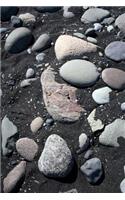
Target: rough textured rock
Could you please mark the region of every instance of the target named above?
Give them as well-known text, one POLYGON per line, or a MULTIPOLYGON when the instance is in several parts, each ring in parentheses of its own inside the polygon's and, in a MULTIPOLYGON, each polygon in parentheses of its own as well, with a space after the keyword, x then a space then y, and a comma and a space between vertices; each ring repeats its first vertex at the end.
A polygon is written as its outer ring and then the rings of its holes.
POLYGON ((22 161, 11 171, 10 171, 6 177, 5 179, 4 177, 3 185, 3 189, 4 193, 8 193, 12 191, 16 186, 17 184, 20 180, 25 174, 26 166, 26 161, 22 161))
POLYGON ((43 96, 45 105, 48 112, 52 117, 55 120, 63 122, 65 121, 68 122, 72 122, 77 121, 80 117, 82 111, 84 111, 84 110, 81 106, 77 104, 76 94, 76 88, 69 86, 65 84, 60 84, 55 81, 55 74, 49 66, 42 74, 41 77, 41 83, 43 92, 43 96), (65 110, 64 108, 65 106, 65 110))
POLYGON ((125 120, 117 119, 116 120, 111 123, 112 124, 107 125, 102 133, 99 137, 99 142, 104 145, 117 147, 119 146, 118 139, 120 137, 121 137, 125 138, 125 120))
POLYGON ((119 15, 116 20, 115 23, 115 24, 121 31, 122 32, 125 34, 125 13, 124 13, 120 15, 119 15))
POLYGON ((23 13, 25 14, 20 14, 19 17, 23 22, 23 25, 28 25, 33 24, 37 21, 36 20, 35 16, 30 13, 23 13))
POLYGON ((48 177, 58 178, 62 178, 67 176, 70 172, 73 166, 73 160, 71 152, 66 143, 64 139, 63 139, 59 136, 55 134, 51 134, 46 141, 43 151, 39 159, 38 164, 39 169, 42 173, 48 177))
POLYGON ((89 53, 96 52, 97 50, 97 46, 82 39, 68 35, 60 35, 56 41, 55 46, 55 53, 58 60, 63 60, 71 58, 79 58, 79 57, 84 55, 85 53, 89 53))
POLYGON ((16 15, 18 13, 19 9, 18 7, 10 7, 12 6, 6 7, 2 6, 0 10, 1 21, 9 21, 11 17, 12 16, 16 15))
POLYGON ((39 36, 39 37, 33 45, 32 47, 32 51, 40 52, 50 47, 51 45, 51 41, 52 43, 50 36, 47 34, 43 34, 39 36))
POLYGON ((6 40, 5 45, 5 50, 9 52, 10 53, 14 54, 15 53, 20 53, 22 51, 26 50, 33 42, 33 36, 31 32, 28 28, 22 27, 18 28, 17 28, 10 33, 6 40))
POLYGON ((104 87, 97 89, 93 91, 92 96, 92 97, 97 104, 104 104, 109 102, 110 100, 110 93, 113 91, 108 87, 104 87))
POLYGON ((41 117, 37 117, 31 122, 30 127, 32 132, 35 133, 42 127, 43 123, 43 119, 41 117))

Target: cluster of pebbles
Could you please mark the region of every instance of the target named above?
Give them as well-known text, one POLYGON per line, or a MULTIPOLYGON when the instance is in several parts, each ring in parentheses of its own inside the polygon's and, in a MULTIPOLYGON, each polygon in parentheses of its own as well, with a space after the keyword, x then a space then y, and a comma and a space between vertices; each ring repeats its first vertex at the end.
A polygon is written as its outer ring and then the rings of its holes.
MULTIPOLYGON (((29 133, 25 131, 25 127, 21 125, 19 120, 23 117, 17 100, 17 106, 14 113, 18 112, 19 116, 10 115, 12 106, 5 107, 1 124, 2 134, 2 153, 3 161, 9 158, 17 158, 16 166, 12 168, 3 178, 3 192, 12 192, 18 189, 21 191, 27 178, 26 173, 29 163, 37 163, 36 169, 40 176, 44 175, 47 179, 51 178, 55 180, 61 181, 73 175, 73 170, 77 164, 76 157, 78 161, 82 156, 84 160, 79 164, 78 169, 86 182, 94 187, 102 183, 105 177, 105 169, 106 165, 103 160, 103 158, 96 155, 97 145, 100 149, 102 144, 107 148, 112 147, 119 151, 120 145, 119 138, 125 139, 125 70, 124 66, 125 56, 125 13, 121 13, 116 16, 110 12, 109 8, 92 7, 74 8, 72 12, 70 7, 35 7, 31 13, 27 12, 23 13, 20 8, 14 7, 1 7, 1 17, 2 25, 0 29, 2 41, 2 52, 4 56, 4 63, 9 56, 17 60, 21 54, 23 59, 31 60, 31 64, 27 69, 23 66, 23 71, 15 88, 22 93, 26 91, 31 87, 31 91, 27 93, 28 98, 32 92, 32 97, 28 103, 31 105, 34 97, 33 90, 43 89, 37 94, 40 98, 42 103, 36 102, 36 105, 40 111, 34 115, 35 109, 31 109, 27 116, 27 103, 24 107, 24 123, 28 128, 29 133), (56 29, 50 33, 47 29, 48 24, 47 19, 48 16, 54 16, 56 12, 61 14, 62 20, 72 23, 76 17, 77 13, 77 9, 81 9, 81 18, 79 18, 79 24, 74 27, 78 30, 68 30, 70 27, 55 35, 56 29), (103 34, 114 34, 109 43, 101 45, 97 39, 103 34), (85 94, 89 93, 89 97, 95 106, 91 109, 89 100, 85 105, 78 96, 78 92, 85 94), (81 122, 90 128, 88 129, 75 129, 73 133, 69 128, 70 124, 81 122), (39 22, 43 23, 46 19, 46 30, 43 31, 39 30, 38 33, 33 31, 39 22), (46 116, 41 112, 40 106, 46 107, 46 116), (48 51, 54 51, 50 59, 46 56, 48 51), (61 134, 63 128, 58 131, 60 125, 69 133, 61 134), (108 119, 107 112, 114 116, 108 119), (77 136, 77 141, 73 144, 69 139, 75 141, 77 136), (114 107, 110 107, 110 103, 114 103, 114 107), (101 87, 97 84, 102 81, 101 87), (119 112, 114 114, 113 109, 119 112), (110 66, 110 60, 114 64, 110 66), (100 119, 100 115, 105 117, 100 119), (105 60, 107 60, 102 63, 100 61, 105 60), (22 130, 26 132, 22 134, 22 130), (92 56, 95 56, 95 61, 92 56), (124 98, 121 98, 122 94, 124 98), (41 139, 41 133, 43 138, 41 139)), ((10 82, 4 83, 4 79, 7 75, 2 70, 2 85, 6 84, 11 87, 12 91, 16 83, 12 81, 11 77, 13 73, 18 73, 14 65, 10 73, 10 82)), ((125 178, 119 184, 120 192, 125 192, 125 178)), ((2 88, 0 94, 4 101, 6 91, 2 88)), ((68 192, 79 192, 79 188, 69 188, 68 192)), ((21 107, 26 103, 22 101, 21 107)), ((34 180, 40 184, 39 180, 34 180)), ((125 162, 122 165, 124 168, 125 162)), ((29 192, 27 190, 22 192, 29 192)))

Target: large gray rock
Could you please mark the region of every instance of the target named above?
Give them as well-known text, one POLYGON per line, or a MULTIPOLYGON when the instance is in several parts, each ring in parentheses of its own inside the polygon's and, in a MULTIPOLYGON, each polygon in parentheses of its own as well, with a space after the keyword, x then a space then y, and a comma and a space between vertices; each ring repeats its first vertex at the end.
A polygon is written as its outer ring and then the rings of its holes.
POLYGON ((85 11, 81 18, 81 21, 84 23, 89 23, 98 22, 102 21, 102 20, 110 15, 110 12, 107 10, 99 8, 89 8, 89 9, 85 11))
POLYGON ((115 24, 121 31, 122 32, 125 34, 125 13, 124 13, 120 15, 119 15, 116 20, 115 23, 115 24))
POLYGON ((62 67, 60 69, 60 76, 66 81, 73 85, 83 87, 87 87, 94 84, 97 80, 99 76, 99 72, 97 70, 96 66, 92 63, 88 61, 84 60, 76 59, 77 60, 73 60, 69 61, 62 65, 62 67))
POLYGON ((99 137, 99 142, 104 145, 117 147, 119 146, 118 139, 118 138, 122 137, 125 138, 125 120, 117 119, 116 120, 111 123, 112 124, 107 125, 102 133, 99 137))
POLYGON ((51 45, 51 41, 52 43, 50 36, 47 34, 43 34, 39 36, 39 37, 33 45, 32 47, 32 51, 40 52, 50 47, 51 45))
POLYGON ((6 40, 5 45, 5 51, 6 51, 13 54, 15 53, 19 53, 27 49, 33 42, 33 36, 31 32, 28 28, 22 27, 18 28, 17 28, 10 33, 6 40))
POLYGON ((110 93, 113 91, 108 87, 104 87, 97 89, 93 91, 92 96, 92 97, 97 104, 104 104, 109 102, 110 100, 110 93))
POLYGON ((67 144, 64 139, 63 139, 59 136, 55 134, 51 135, 50 135, 46 141, 45 146, 41 155, 39 159, 38 164, 39 169, 42 173, 48 177, 57 178, 62 178, 67 176, 70 172, 73 166, 73 160, 71 152, 67 145, 67 144))
POLYGON ((6 7, 2 6, 0 9, 1 22, 2 21, 8 21, 12 18, 10 17, 13 16, 17 14, 19 10, 19 8, 17 7, 11 7, 13 6, 6 7))

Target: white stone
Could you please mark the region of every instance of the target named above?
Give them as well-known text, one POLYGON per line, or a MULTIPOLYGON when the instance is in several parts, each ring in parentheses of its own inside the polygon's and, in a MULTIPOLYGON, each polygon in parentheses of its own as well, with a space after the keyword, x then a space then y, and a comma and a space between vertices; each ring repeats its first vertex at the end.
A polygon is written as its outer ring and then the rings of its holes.
POLYGON ((93 91, 92 96, 93 100, 98 104, 104 104, 109 102, 110 100, 110 94, 112 91, 113 90, 108 87, 103 87, 98 89, 97 89, 93 91))
POLYGON ((26 78, 32 78, 34 75, 35 74, 34 69, 30 68, 29 68, 26 73, 26 78))
POLYGON ((31 122, 30 127, 32 132, 35 133, 42 127, 43 123, 43 119, 41 117, 37 117, 31 122))

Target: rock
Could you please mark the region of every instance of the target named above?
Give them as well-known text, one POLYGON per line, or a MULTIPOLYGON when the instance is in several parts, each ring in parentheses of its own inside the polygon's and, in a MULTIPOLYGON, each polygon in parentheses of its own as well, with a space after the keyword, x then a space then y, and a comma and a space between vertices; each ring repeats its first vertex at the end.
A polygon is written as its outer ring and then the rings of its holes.
POLYGON ((93 151, 89 149, 90 150, 87 150, 84 156, 85 159, 87 160, 91 158, 93 154, 93 151))
POLYGON ((103 27, 100 23, 94 23, 94 30, 97 31, 101 31, 103 27))
POLYGON ((80 150, 84 151, 85 150, 88 148, 89 144, 89 140, 86 134, 82 133, 79 137, 79 146, 80 150))
POLYGON ((52 126, 54 124, 54 120, 52 118, 48 118, 45 123, 46 126, 52 126))
POLYGON ((75 188, 72 189, 65 192, 66 193, 78 193, 77 189, 75 188))
POLYGON ((5 116, 2 121, 1 127, 2 135, 2 151, 3 155, 7 155, 9 151, 8 146, 7 148, 8 139, 16 134, 18 130, 17 131, 17 127, 13 124, 14 123, 10 121, 9 118, 8 118, 5 116))
POLYGON ((14 7, 8 6, 10 7, 5 6, 7 7, 2 6, 0 10, 2 11, 0 11, 1 21, 5 22, 3 21, 9 21, 11 18, 11 16, 16 15, 18 13, 19 9, 18 7, 14 7))
POLYGON ((37 117, 31 122, 30 127, 32 132, 35 133, 42 127, 43 123, 43 119, 41 117, 37 117))
POLYGON ((120 189, 122 193, 125 193, 125 177, 120 184, 120 189))
POLYGON ((110 99, 110 93, 113 91, 108 87, 104 87, 97 89, 93 91, 92 96, 93 100, 98 104, 102 104, 109 103, 110 99))
POLYGON ((114 17, 108 17, 110 18, 105 18, 101 23, 101 24, 108 25, 112 24, 115 20, 114 17))
POLYGON ((36 57, 37 62, 39 62, 39 63, 43 61, 45 57, 45 53, 39 53, 36 57))
POLYGON ((85 176, 89 183, 94 184, 98 183, 101 178, 103 174, 102 164, 100 160, 101 159, 96 158, 92 158, 88 160, 81 166, 80 171, 81 169, 81 171, 85 176))
POLYGON ((86 24, 89 23, 98 22, 102 21, 102 20, 110 15, 110 12, 107 10, 99 8, 89 8, 89 9, 85 11, 81 18, 81 21, 86 24))
POLYGON ((125 42, 119 41, 113 41, 115 42, 111 42, 105 49, 105 55, 109 58, 115 61, 120 61, 125 60, 125 42))
POLYGON ((96 39, 91 37, 87 37, 87 41, 92 43, 97 44, 97 40, 96 39))
POLYGON ((77 33, 73 33, 73 35, 79 38, 84 39, 87 37, 83 34, 82 33, 76 32, 77 33))
POLYGON ((67 145, 67 144, 64 139, 59 136, 55 134, 51 134, 47 139, 42 153, 39 159, 38 163, 38 167, 39 169, 45 176, 55 178, 63 178, 67 176, 70 172, 72 170, 73 164, 73 158, 70 150, 67 145))
POLYGON ((30 85, 32 85, 30 84, 38 79, 36 78, 32 78, 28 79, 24 79, 22 82, 21 80, 20 87, 26 87, 30 85))
POLYGON ((104 69, 102 72, 102 78, 105 83, 110 87, 114 89, 120 90, 125 89, 125 72, 122 70, 114 68, 107 68, 109 69, 104 69))
POLYGON ((52 43, 50 36, 47 34, 43 34, 39 36, 39 37, 33 45, 32 47, 32 51, 39 52, 40 52, 50 47, 51 45, 51 41, 52 43))
POLYGON ((75 16, 73 12, 68 11, 68 9, 71 7, 66 7, 68 6, 64 7, 63 8, 64 12, 63 13, 63 17, 67 18, 71 18, 75 16))
POLYGON ((19 17, 15 16, 11 16, 11 22, 12 26, 16 28, 21 27, 23 23, 21 19, 19 17))
POLYGON ((58 60, 63 60, 73 58, 78 58, 82 56, 86 53, 90 53, 98 51, 97 50, 97 46, 88 42, 87 42, 82 39, 68 35, 61 35, 61 37, 60 35, 56 41, 55 46, 55 53, 58 60))
POLYGON ((121 110, 124 111, 125 111, 125 103, 124 101, 121 105, 121 110))
POLYGON ((125 13, 124 13, 120 15, 119 15, 115 21, 115 26, 117 26, 120 30, 121 32, 125 34, 125 13))
POLYGON ((75 86, 82 87, 87 87, 92 85, 98 80, 99 76, 99 74, 95 65, 92 63, 88 61, 84 60, 77 59, 75 60, 71 60, 66 62, 66 63, 62 65, 59 72, 61 77, 66 81, 75 86))
POLYGON ((23 25, 28 25, 33 24, 37 21, 36 20, 35 16, 30 13, 23 13, 25 14, 20 14, 19 17, 23 22, 23 25))
POLYGON ((32 161, 35 157, 37 154, 38 150, 38 146, 36 142, 32 139, 26 137, 24 138, 19 139, 16 143, 16 149, 19 154, 25 159, 29 161, 32 161))
POLYGON ((35 73, 35 71, 31 68, 29 68, 26 73, 26 77, 27 79, 30 78, 34 77, 35 73))
POLYGON ((115 28, 111 25, 110 24, 107 28, 107 31, 110 32, 115 28))
POLYGON ((51 13, 59 11, 62 7, 50 6, 46 7, 48 6, 42 6, 44 7, 37 6, 39 7, 35 7, 35 10, 41 13, 45 13, 46 12, 51 13))
POLYGON ((99 137, 99 142, 104 145, 109 146, 119 147, 118 138, 121 137, 125 138, 125 120, 117 119, 116 120, 112 122, 113 123, 107 125, 102 133, 99 137))
POLYGON ((86 36, 92 37, 96 37, 97 36, 96 32, 94 28, 88 28, 85 33, 86 36))
MULTIPOLYGON (((0 87, 0 98, 1 98, 2 94, 2 91, 0 87)), ((0 99, 0 100, 1 100, 1 99, 0 99)))
POLYGON ((55 74, 49 66, 42 74, 41 77, 41 83, 42 87, 43 95, 44 102, 47 110, 50 115, 55 120, 63 122, 72 122, 76 121, 80 118, 81 114, 82 110, 83 112, 84 110, 81 106, 77 104, 76 94, 76 88, 69 86, 65 84, 60 84, 55 81, 55 74), (65 110, 64 108, 65 106, 65 110))
POLYGON ((104 125, 100 119, 95 119, 96 115, 95 117, 96 113, 96 109, 94 109, 89 115, 87 119, 92 131, 93 132, 97 132, 95 131, 102 130, 104 127, 104 125))
POLYGON ((21 161, 14 169, 10 171, 6 177, 5 179, 4 177, 3 184, 3 189, 4 193, 8 193, 13 191, 21 179, 25 174, 26 168, 26 161, 21 161))
POLYGON ((17 28, 10 33, 6 40, 5 45, 5 50, 9 52, 10 53, 14 54, 15 53, 19 53, 27 49, 33 42, 33 36, 31 32, 28 28, 22 27, 18 28, 17 28))

